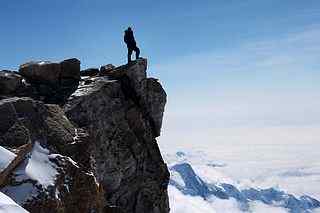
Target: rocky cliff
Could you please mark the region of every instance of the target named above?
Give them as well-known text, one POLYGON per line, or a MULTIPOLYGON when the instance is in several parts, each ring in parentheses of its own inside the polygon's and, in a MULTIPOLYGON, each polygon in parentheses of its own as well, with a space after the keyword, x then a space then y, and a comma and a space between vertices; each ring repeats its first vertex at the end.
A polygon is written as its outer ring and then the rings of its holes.
POLYGON ((30 212, 48 213, 53 212, 69 213, 84 212, 162 213, 169 212, 167 189, 169 181, 169 172, 162 158, 156 139, 160 134, 164 109, 166 101, 166 94, 158 80, 146 77, 147 59, 140 59, 128 65, 117 67, 110 65, 103 66, 99 69, 90 69, 80 72, 80 61, 76 59, 69 59, 59 63, 43 62, 32 62, 21 65, 19 72, 7 71, 0 71, 0 191, 8 196, 21 206, 30 212))

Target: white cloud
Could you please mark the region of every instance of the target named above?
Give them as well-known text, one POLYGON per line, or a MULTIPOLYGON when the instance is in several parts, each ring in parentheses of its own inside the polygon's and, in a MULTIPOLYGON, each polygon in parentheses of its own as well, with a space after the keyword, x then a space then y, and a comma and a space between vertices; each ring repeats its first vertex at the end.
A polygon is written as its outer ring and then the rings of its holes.
MULTIPOLYGON (((232 129, 245 130, 239 135, 243 136, 242 140, 254 140, 258 138, 251 138, 249 133, 251 128, 260 132, 261 140, 266 141, 265 137, 274 141, 280 142, 284 139, 275 133, 272 138, 265 134, 273 132, 264 132, 266 128, 282 127, 283 131, 297 136, 297 138, 302 139, 301 135, 304 130, 291 131, 294 127, 308 128, 315 133, 320 129, 320 87, 318 83, 320 79, 320 65, 318 61, 320 53, 320 26, 311 26, 298 32, 293 32, 280 38, 273 38, 261 41, 254 41, 232 49, 228 51, 196 54, 178 59, 173 62, 156 66, 156 70, 164 76, 159 78, 164 80, 168 95, 168 102, 165 114, 163 136, 160 141, 169 144, 176 143, 180 144, 191 143, 210 143, 219 129, 225 130, 219 135, 224 135, 224 141, 233 140, 234 135, 228 133, 228 128, 232 129)), ((316 134, 312 140, 320 141, 316 134)))
POLYGON ((288 211, 287 211, 283 208, 274 207, 266 205, 260 202, 252 202, 251 206, 252 212, 257 213, 271 213, 269 212, 276 213, 288 213, 288 211))
POLYGON ((217 199, 211 198, 213 199, 209 202, 200 197, 195 197, 184 195, 178 190, 174 187, 173 186, 169 186, 168 190, 170 201, 170 212, 175 213, 218 213, 222 212, 235 213, 243 213, 239 209, 236 201, 232 199, 226 200, 217 199))

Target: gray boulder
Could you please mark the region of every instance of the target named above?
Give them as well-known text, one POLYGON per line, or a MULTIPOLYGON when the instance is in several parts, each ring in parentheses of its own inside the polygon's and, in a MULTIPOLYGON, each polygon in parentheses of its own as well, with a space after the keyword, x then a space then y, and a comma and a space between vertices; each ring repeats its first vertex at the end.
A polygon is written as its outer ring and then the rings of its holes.
POLYGON ((54 63, 47 61, 42 61, 38 62, 28 62, 24 64, 21 65, 19 69, 19 73, 23 76, 30 82, 44 82, 46 83, 55 84, 59 82, 59 78, 61 71, 61 65, 58 63, 54 63))
POLYGON ((80 62, 78 59, 72 58, 63 61, 59 63, 54 63, 46 61, 38 62, 31 62, 21 65, 19 71, 22 76, 26 79, 28 83, 25 87, 25 89, 16 94, 19 96, 28 96, 33 98, 39 100, 43 101, 47 103, 58 104, 63 104, 68 97, 75 91, 79 83, 80 77, 80 62))
POLYGON ((20 74, 30 81, 44 82, 52 84, 59 84, 62 79, 69 79, 80 80, 80 60, 74 58, 68 59, 63 61, 59 63, 55 63, 47 61, 33 62, 29 62, 21 65, 19 69, 20 74))
POLYGON ((3 95, 7 95, 12 94, 18 90, 22 85, 22 77, 18 74, 15 72, 4 70, 2 71, 0 71, 0 94, 3 95))

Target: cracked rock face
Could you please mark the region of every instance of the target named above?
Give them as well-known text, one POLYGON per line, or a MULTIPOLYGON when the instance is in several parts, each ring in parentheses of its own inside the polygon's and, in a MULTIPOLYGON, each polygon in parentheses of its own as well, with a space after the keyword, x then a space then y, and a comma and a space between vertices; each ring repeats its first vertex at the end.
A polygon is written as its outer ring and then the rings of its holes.
POLYGON ((102 185, 105 191, 105 198, 108 205, 117 207, 128 213, 159 213, 169 212, 167 192, 167 186, 169 179, 169 174, 160 152, 155 138, 160 134, 161 123, 166 99, 166 95, 163 89, 156 79, 146 78, 146 60, 139 60, 134 64, 117 68, 104 76, 90 79, 90 83, 82 83, 78 89, 69 99, 65 107, 66 115, 71 121, 87 131, 94 142, 94 149, 93 153, 95 164, 95 173, 98 180, 102 185))
POLYGON ((0 100, 0 148, 10 155, 12 159, 0 174, 0 190, 30 212, 89 213, 169 213, 167 186, 169 182, 169 173, 167 167, 162 158, 156 139, 160 134, 164 109, 166 102, 166 94, 158 80, 153 78, 147 78, 146 72, 147 66, 147 59, 140 59, 128 65, 117 67, 110 65, 104 67, 103 71, 94 70, 94 75, 91 71, 80 78, 80 63, 75 58, 58 63, 45 62, 40 64, 29 63, 21 66, 22 76, 14 72, 12 77, 19 87, 13 86, 0 100), (20 87, 20 81, 25 83, 20 87))

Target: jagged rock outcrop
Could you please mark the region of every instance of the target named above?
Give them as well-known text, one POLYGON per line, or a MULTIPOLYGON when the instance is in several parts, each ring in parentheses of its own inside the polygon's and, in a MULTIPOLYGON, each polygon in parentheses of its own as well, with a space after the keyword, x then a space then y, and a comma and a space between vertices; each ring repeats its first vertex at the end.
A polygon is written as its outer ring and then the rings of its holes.
MULTIPOLYGON (((9 73, 12 80, 17 83, 10 87, 0 78, 0 85, 6 85, 7 90, 0 90, 0 145, 15 157, 6 169, 6 175, 2 175, 0 191, 11 197, 14 201, 31 212, 49 212, 74 213, 99 212, 111 213, 115 212, 134 213, 165 213, 169 212, 167 189, 169 181, 169 173, 167 167, 162 158, 156 139, 160 134, 164 109, 166 101, 166 94, 161 85, 155 78, 147 78, 146 72, 147 66, 147 59, 140 59, 128 65, 117 67, 110 65, 103 66, 100 70, 88 70, 80 73, 80 62, 76 59, 70 59, 59 63, 44 62, 23 64, 20 68, 20 73, 9 73), (28 151, 21 152, 21 147, 30 147, 28 151)), ((0 77, 8 75, 0 72, 0 77)))
POLYGON ((167 187, 169 180, 168 170, 162 158, 155 138, 160 134, 162 115, 166 101, 166 95, 160 84, 154 79, 146 77, 147 61, 142 59, 129 66, 119 67, 104 73, 105 77, 93 78, 87 85, 84 81, 78 89, 70 98, 64 107, 67 117, 81 128, 86 129, 94 142, 94 149, 93 154, 98 182, 101 183, 106 192, 105 196, 108 205, 117 206, 125 212, 146 213, 160 213, 169 211, 167 192, 167 187))

